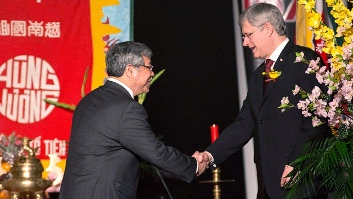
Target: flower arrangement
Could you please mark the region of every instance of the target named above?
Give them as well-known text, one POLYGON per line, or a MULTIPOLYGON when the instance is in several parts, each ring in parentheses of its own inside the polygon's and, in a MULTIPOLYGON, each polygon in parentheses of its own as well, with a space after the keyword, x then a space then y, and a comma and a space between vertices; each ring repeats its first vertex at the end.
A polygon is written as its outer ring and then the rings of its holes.
POLYGON ((333 198, 353 198, 353 104, 352 100, 353 96, 353 30, 352 26, 353 10, 349 10, 344 4, 342 0, 326 0, 327 6, 331 9, 330 13, 334 18, 337 25, 337 29, 332 29, 324 24, 319 13, 315 9, 316 0, 298 0, 298 4, 303 5, 308 16, 309 25, 315 36, 315 39, 319 39, 323 40, 325 45, 318 48, 315 50, 325 52, 329 57, 328 62, 329 66, 320 66, 320 57, 316 60, 307 60, 302 52, 298 52, 296 62, 304 62, 308 64, 308 68, 306 73, 315 73, 317 79, 320 84, 324 84, 327 88, 327 94, 316 87, 309 93, 296 85, 293 91, 293 95, 301 95, 302 99, 295 105, 288 101, 288 96, 282 99, 280 108, 282 112, 290 108, 296 107, 301 110, 304 117, 312 117, 312 126, 329 125, 332 135, 323 135, 323 139, 317 139, 309 141, 304 149, 304 154, 294 162, 294 170, 290 173, 291 179, 287 184, 287 188, 291 188, 289 192, 289 198, 293 197, 298 187, 302 184, 312 183, 314 178, 320 178, 322 181, 322 186, 326 186, 332 193, 333 198))
POLYGON ((14 161, 15 158, 21 155, 22 149, 22 143, 21 136, 15 134, 17 133, 14 132, 8 136, 4 135, 5 134, 0 134, 0 157, 1 161, 0 174, 0 181, 7 179, 12 177, 11 173, 9 172, 12 165, 13 165, 14 161))

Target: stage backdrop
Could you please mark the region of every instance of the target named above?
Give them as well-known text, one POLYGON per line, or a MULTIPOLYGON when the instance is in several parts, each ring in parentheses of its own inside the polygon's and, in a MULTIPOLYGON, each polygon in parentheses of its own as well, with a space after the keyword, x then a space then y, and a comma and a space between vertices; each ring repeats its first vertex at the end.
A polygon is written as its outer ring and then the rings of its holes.
POLYGON ((14 133, 32 138, 31 147, 40 147, 36 155, 42 160, 45 169, 48 162, 48 154, 58 154, 61 159, 60 165, 64 168, 67 151, 73 112, 49 104, 43 101, 44 99, 76 105, 82 97, 81 90, 85 71, 88 69, 87 81, 84 88, 86 94, 91 90, 103 84, 105 76, 104 70, 105 66, 104 58, 106 49, 114 43, 132 39, 131 15, 132 1, 128 0, 119 1, 115 0, 93 0, 89 1, 79 0, 73 0, 62 2, 47 0, 1 0, 0 6, 0 133, 9 134, 14 133))

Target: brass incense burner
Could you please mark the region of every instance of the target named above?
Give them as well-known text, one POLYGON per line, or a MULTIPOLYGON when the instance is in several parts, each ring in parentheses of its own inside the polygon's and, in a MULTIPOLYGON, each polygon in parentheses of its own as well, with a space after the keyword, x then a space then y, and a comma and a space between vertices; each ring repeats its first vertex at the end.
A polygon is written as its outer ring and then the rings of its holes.
POLYGON ((30 140, 27 138, 23 138, 23 142, 22 144, 23 150, 23 154, 15 159, 10 171, 13 176, 11 179, 5 180, 2 184, 3 188, 9 191, 11 199, 41 199, 45 198, 45 190, 52 185, 51 181, 42 178, 42 173, 44 169, 39 159, 38 160, 35 156, 36 149, 31 148, 29 145, 30 140))

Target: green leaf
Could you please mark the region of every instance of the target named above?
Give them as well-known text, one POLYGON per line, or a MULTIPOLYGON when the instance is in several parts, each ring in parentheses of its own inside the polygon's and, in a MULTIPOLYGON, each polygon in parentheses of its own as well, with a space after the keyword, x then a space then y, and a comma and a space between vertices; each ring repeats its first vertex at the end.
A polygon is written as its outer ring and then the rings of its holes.
POLYGON ((66 103, 51 101, 53 100, 44 99, 44 101, 55 106, 66 109, 73 111, 75 110, 76 106, 72 104, 71 105, 66 103))
MULTIPOLYGON (((165 71, 165 69, 162 70, 156 74, 155 75, 152 79, 150 85, 152 85, 165 71)), ((144 104, 142 103, 144 102, 147 95, 146 93, 141 93, 143 94, 139 94, 138 97, 138 101, 140 104, 144 104)))
POLYGON ((89 67, 87 67, 85 71, 85 72, 82 85, 81 88, 81 93, 82 99, 85 95, 85 87, 88 75, 89 69, 89 67))

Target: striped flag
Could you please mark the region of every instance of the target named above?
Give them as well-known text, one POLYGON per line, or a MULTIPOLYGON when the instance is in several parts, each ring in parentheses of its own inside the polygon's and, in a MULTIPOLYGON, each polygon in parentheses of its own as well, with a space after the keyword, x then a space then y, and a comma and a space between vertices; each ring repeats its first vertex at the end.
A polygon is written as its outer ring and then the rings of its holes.
POLYGON ((307 20, 306 19, 307 17, 305 12, 304 5, 301 5, 297 4, 296 23, 296 36, 295 34, 296 44, 299 45, 308 47, 314 50, 313 35, 312 31, 309 30, 309 25, 307 20))

